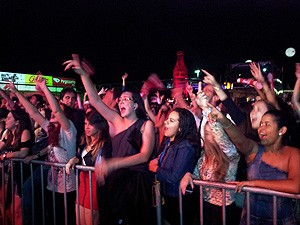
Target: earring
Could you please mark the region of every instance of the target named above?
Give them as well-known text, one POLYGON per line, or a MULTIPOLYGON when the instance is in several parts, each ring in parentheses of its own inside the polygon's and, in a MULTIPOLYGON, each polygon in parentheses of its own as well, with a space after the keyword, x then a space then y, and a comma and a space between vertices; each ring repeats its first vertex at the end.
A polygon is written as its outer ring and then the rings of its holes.
POLYGON ((283 135, 281 134, 283 133, 279 132, 279 136, 283 135))

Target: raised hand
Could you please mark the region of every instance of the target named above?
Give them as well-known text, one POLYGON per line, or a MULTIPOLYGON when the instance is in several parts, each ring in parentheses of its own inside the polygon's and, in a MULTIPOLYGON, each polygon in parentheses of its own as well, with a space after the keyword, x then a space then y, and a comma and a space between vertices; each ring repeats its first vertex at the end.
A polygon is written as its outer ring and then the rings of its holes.
POLYGON ((39 75, 35 78, 34 82, 35 80, 36 86, 36 90, 41 91, 45 88, 46 88, 46 79, 44 78, 40 75, 39 75))
POLYGON ((102 87, 100 91, 98 93, 99 96, 103 94, 106 94, 108 90, 108 88, 106 88, 102 87))
POLYGON ((220 86, 216 80, 215 79, 213 75, 206 71, 207 70, 202 69, 202 70, 205 74, 206 75, 203 80, 204 83, 212 85, 214 87, 218 87, 220 86))
POLYGON ((65 64, 65 71, 72 68, 74 71, 75 72, 80 75, 86 75, 90 76, 94 74, 95 72, 95 70, 89 62, 85 59, 84 58, 81 62, 78 54, 72 54, 72 60, 69 60, 63 63, 64 66, 65 64))
POLYGON ((199 90, 195 99, 194 99, 200 108, 203 109, 208 108, 208 104, 207 106, 208 101, 207 97, 204 92, 200 91, 199 93, 199 90))
POLYGON ((189 95, 190 97, 193 93, 193 87, 188 83, 186 83, 186 88, 185 89, 189 95))
POLYGON ((129 74, 125 72, 122 76, 122 80, 123 80, 127 79, 128 75, 129 74))
POLYGON ((155 94, 157 98, 157 102, 158 104, 162 104, 163 98, 164 100, 164 95, 160 95, 159 91, 156 91, 155 94))
POLYGON ((16 93, 18 91, 15 86, 11 81, 10 83, 6 84, 4 88, 5 90, 9 90, 14 93, 16 93))
POLYGON ((265 82, 265 80, 262 74, 259 63, 257 64, 254 62, 253 62, 249 64, 250 68, 250 71, 252 75, 257 81, 261 83, 265 82))
MULTIPOLYGON (((208 118, 209 123, 213 124, 214 123, 217 121, 219 121, 222 125, 228 121, 230 122, 222 112, 215 108, 212 104, 208 103, 207 102, 208 107, 212 108, 211 109, 211 112, 209 113, 208 118)), ((226 124, 226 128, 227 126, 229 124, 226 124)))

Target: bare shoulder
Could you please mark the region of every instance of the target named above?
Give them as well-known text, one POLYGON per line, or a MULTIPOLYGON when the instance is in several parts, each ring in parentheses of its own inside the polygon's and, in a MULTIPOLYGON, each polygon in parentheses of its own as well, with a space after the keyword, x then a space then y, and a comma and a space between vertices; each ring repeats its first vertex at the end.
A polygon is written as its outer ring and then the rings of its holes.
POLYGON ((298 157, 299 159, 300 155, 300 149, 296 148, 297 147, 285 146, 284 149, 285 154, 289 156, 290 157, 295 157, 297 158, 298 157))
POLYGON ((23 142, 29 140, 31 137, 31 132, 27 129, 25 129, 22 133, 21 138, 21 142, 23 142))
POLYGON ((154 123, 150 120, 146 120, 142 126, 140 131, 141 131, 142 134, 144 131, 148 131, 154 129, 154 123))

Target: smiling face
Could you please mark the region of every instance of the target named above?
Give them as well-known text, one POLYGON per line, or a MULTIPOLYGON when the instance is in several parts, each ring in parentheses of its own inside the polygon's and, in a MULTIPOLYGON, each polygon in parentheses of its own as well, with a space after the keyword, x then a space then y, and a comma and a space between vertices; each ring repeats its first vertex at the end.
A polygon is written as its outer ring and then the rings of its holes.
POLYGON ((258 134, 262 145, 267 146, 274 144, 278 139, 280 135, 279 134, 279 128, 277 123, 275 120, 274 116, 269 114, 267 114, 262 117, 259 128, 258 129, 258 134))
POLYGON ((250 117, 251 123, 252 128, 256 130, 259 128, 262 116, 268 111, 268 109, 266 103, 263 101, 258 101, 254 103, 253 102, 253 107, 250 113, 250 117))
POLYGON ((164 129, 164 134, 165 136, 170 138, 170 141, 174 141, 175 138, 179 130, 179 113, 175 111, 174 111, 170 113, 168 118, 165 122, 164 129))
POLYGON ((120 114, 123 118, 126 117, 130 116, 132 113, 136 113, 134 112, 137 107, 137 103, 134 103, 134 101, 132 97, 132 93, 128 92, 124 92, 119 98, 118 101, 118 105, 120 112, 120 114))

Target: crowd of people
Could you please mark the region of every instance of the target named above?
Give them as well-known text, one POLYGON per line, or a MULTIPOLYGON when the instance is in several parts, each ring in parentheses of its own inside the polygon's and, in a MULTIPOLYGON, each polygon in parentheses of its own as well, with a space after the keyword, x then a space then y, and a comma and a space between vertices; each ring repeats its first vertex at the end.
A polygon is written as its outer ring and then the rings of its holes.
MULTIPOLYGON (((250 68, 253 78, 262 84, 262 89, 255 88, 258 96, 253 100, 237 102, 225 91, 212 74, 204 70, 205 77, 196 90, 188 84, 183 88, 166 89, 156 74, 152 74, 139 90, 126 86, 127 72, 122 77, 122 87, 97 91, 90 77, 96 72, 86 60, 82 60, 74 53, 71 60, 64 62, 65 70, 71 69, 80 76, 86 92, 83 101, 73 88, 64 88, 57 99, 50 91, 43 76, 38 75, 35 80, 37 93, 27 96, 17 90, 13 83, 8 83, 4 90, 0 90, 2 98, 0 113, 0 159, 6 182, 0 186, 1 198, 5 195, 4 208, 0 209, 0 220, 10 224, 39 224, 45 212, 48 224, 97 224, 106 225, 125 224, 129 225, 156 224, 156 214, 152 203, 153 197, 152 184, 159 182, 161 186, 162 202, 162 217, 165 224, 176 225, 180 223, 179 210, 179 189, 183 195, 183 222, 188 225, 199 224, 199 189, 194 187, 193 179, 236 184, 236 190, 226 190, 224 197, 222 189, 210 187, 203 188, 203 214, 204 224, 211 225, 222 224, 222 204, 226 206, 226 224, 247 224, 246 217, 250 216, 251 224, 273 224, 273 203, 272 196, 250 194, 250 215, 247 215, 246 203, 237 204, 244 186, 259 187, 294 194, 300 194, 300 150, 299 137, 300 113, 300 64, 296 64, 296 81, 291 102, 285 102, 277 96, 262 74, 259 64, 251 63, 250 68), (50 167, 44 166, 42 170, 35 164, 33 173, 25 166, 33 160, 64 164, 65 167, 50 167), (74 169, 77 164, 96 168, 91 177, 88 171, 79 171, 79 195, 76 197, 76 178, 74 169), (24 159, 23 174, 21 180, 19 163, 7 163, 12 158, 24 159), (40 198, 42 191, 47 202, 46 206, 41 205, 40 198), (34 200, 34 218, 31 208, 34 200), (34 194, 30 191, 34 185, 34 194), (9 173, 13 168, 13 176, 9 173), (41 188, 44 184, 46 191, 41 188)), ((299 201, 280 197, 277 201, 277 225, 297 224, 297 209, 299 214, 299 201)))

